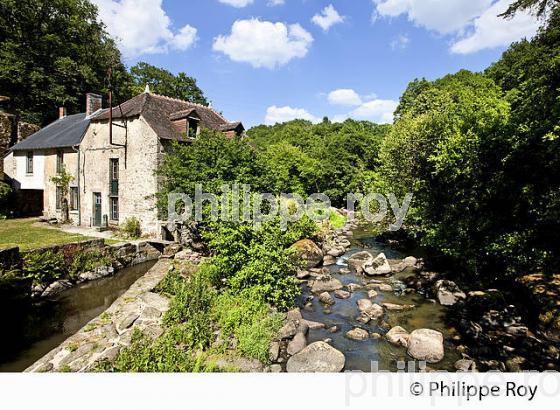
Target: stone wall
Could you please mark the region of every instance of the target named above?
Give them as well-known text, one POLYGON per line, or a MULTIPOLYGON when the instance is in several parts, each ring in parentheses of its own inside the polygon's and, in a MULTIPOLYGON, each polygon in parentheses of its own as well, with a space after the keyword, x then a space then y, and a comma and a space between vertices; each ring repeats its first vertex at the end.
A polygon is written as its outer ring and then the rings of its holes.
POLYGON ((162 335, 164 331, 161 321, 163 314, 169 309, 169 300, 163 296, 152 292, 165 276, 171 265, 170 260, 161 260, 154 267, 138 280, 102 314, 91 321, 78 332, 28 368, 25 372, 59 372, 63 371, 82 372, 102 370, 104 364, 113 362, 121 350, 131 344, 132 336, 136 328, 145 334, 154 339, 162 335))
POLYGON ((140 221, 143 234, 152 237, 159 239, 160 235, 157 214, 155 194, 158 188, 158 178, 155 173, 162 148, 156 135, 142 117, 128 121, 125 129, 117 126, 113 127, 113 143, 118 144, 127 144, 127 148, 110 145, 107 122, 92 122, 89 127, 80 146, 80 151, 82 155, 81 174, 83 178, 81 203, 82 209, 81 222, 82 226, 91 226, 93 214, 93 193, 100 193, 102 198, 102 215, 106 215, 109 220, 109 225, 116 226, 129 218, 135 218, 140 221), (112 221, 110 217, 110 187, 109 172, 111 159, 119 159, 119 221, 112 221))
POLYGON ((78 254, 93 249, 104 249, 106 246, 103 239, 94 239, 90 240, 72 243, 60 245, 57 245, 46 247, 20 252, 22 258, 29 254, 42 253, 50 251, 54 253, 63 253, 66 263, 71 263, 74 257, 78 254))
POLYGON ((0 269, 9 270, 15 268, 21 268, 22 263, 22 259, 18 247, 12 247, 14 248, 0 249, 0 269))
POLYGON ((0 112, 0 181, 4 180, 3 161, 4 155, 8 148, 13 145, 15 135, 15 117, 16 116, 0 112))
POLYGON ((4 180, 3 159, 5 154, 10 147, 23 140, 39 130, 40 126, 19 121, 16 115, 3 112, 0 112, 0 180, 4 180))

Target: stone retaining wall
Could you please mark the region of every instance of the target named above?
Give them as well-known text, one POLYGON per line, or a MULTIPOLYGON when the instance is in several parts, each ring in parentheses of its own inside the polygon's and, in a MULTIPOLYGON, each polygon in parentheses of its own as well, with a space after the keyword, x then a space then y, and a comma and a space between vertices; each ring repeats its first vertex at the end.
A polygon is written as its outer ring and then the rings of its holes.
POLYGON ((106 246, 103 239, 92 239, 94 240, 89 240, 66 244, 49 246, 20 252, 21 259, 30 254, 44 253, 50 251, 54 253, 63 253, 66 263, 71 263, 75 255, 93 249, 102 249, 106 246))
POLYGON ((8 288, 7 293, 11 289, 20 292, 13 297, 31 294, 34 297, 51 297, 77 284, 87 281, 99 279, 110 275, 124 268, 150 261, 156 260, 163 256, 172 256, 181 249, 175 245, 167 245, 155 242, 123 243, 115 245, 105 245, 103 238, 84 241, 29 250, 21 252, 18 247, 0 250, 0 269, 7 271, 11 269, 21 269, 25 256, 32 254, 50 252, 63 254, 67 265, 71 264, 76 255, 95 249, 99 250, 112 259, 111 266, 103 267, 91 272, 83 272, 76 278, 65 277, 43 286, 37 286, 32 289, 30 284, 26 289, 23 283, 16 287, 8 288))
POLYGON ((163 329, 161 321, 163 313, 167 311, 169 306, 169 300, 153 291, 165 276, 171 266, 171 260, 162 259, 142 277, 137 281, 102 314, 85 325, 82 329, 28 368, 24 372, 81 372, 94 371, 105 362, 113 362, 123 348, 130 345, 133 332, 137 328, 147 335, 155 339, 163 334, 163 329))
POLYGON ((21 268, 22 263, 22 259, 18 247, 12 247, 14 248, 0 249, 0 269, 9 270, 13 268, 21 268))

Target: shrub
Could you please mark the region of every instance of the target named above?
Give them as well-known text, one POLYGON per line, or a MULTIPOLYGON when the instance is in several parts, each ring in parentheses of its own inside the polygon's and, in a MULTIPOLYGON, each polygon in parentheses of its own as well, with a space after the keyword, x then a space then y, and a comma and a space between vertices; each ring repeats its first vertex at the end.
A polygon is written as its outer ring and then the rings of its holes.
POLYGON ((155 341, 147 337, 139 330, 135 329, 133 334, 132 341, 130 346, 122 350, 114 364, 114 370, 120 372, 192 372, 196 367, 197 359, 189 352, 176 344, 172 337, 165 335, 155 341))
POLYGON ((27 277, 32 279, 33 285, 46 286, 67 274, 67 267, 63 255, 52 251, 45 252, 31 252, 24 256, 24 275, 27 277))
POLYGON ((203 232, 203 237, 207 242, 210 250, 214 256, 204 270, 215 286, 219 286, 224 283, 237 293, 247 289, 254 289, 262 300, 280 308, 286 308, 292 305, 299 288, 294 276, 299 266, 299 262, 295 260, 289 246, 300 239, 314 236, 318 231, 318 225, 305 216, 299 221, 288 225, 287 230, 282 231, 279 219, 262 224, 261 229, 254 229, 250 224, 210 223, 203 232))
POLYGON ((91 271, 96 269, 102 267, 110 266, 112 262, 111 258, 103 253, 101 250, 95 249, 86 252, 77 254, 74 258, 69 268, 69 276, 73 278, 77 277, 79 273, 91 271))
POLYGON ((283 322, 281 314, 274 314, 269 316, 256 320, 249 324, 242 325, 237 329, 236 334, 238 341, 238 350, 244 355, 257 359, 263 363, 270 363, 269 352, 270 344, 273 338, 281 327, 283 322))
POLYGON ((217 297, 212 312, 212 318, 220 328, 224 340, 233 335, 238 341, 237 348, 241 354, 257 359, 266 364, 269 360, 268 350, 272 339, 282 325, 282 318, 280 314, 272 313, 269 307, 263 300, 256 289, 248 289, 239 294, 227 292, 217 297))
POLYGON ((346 218, 342 215, 335 211, 331 211, 329 214, 329 218, 328 220, 331 227, 335 229, 339 229, 344 227, 346 223, 346 218))
POLYGON ((126 238, 133 239, 137 239, 141 237, 142 233, 140 221, 134 217, 130 217, 132 218, 127 218, 124 222, 120 227, 121 234, 122 232, 126 238))
POLYGON ((7 184, 1 181, 0 182, 0 217, 4 217, 6 216, 8 212, 7 207, 7 200, 9 196, 11 193, 11 187, 7 184))
POLYGON ((174 295, 171 300, 170 307, 163 319, 164 324, 170 328, 177 324, 182 326, 173 333, 179 338, 181 343, 186 345, 191 348, 204 348, 209 346, 213 339, 212 327, 209 314, 214 296, 214 291, 207 280, 203 275, 196 273, 188 279, 179 278, 176 273, 170 273, 167 283, 163 285, 167 291, 171 291, 174 295))

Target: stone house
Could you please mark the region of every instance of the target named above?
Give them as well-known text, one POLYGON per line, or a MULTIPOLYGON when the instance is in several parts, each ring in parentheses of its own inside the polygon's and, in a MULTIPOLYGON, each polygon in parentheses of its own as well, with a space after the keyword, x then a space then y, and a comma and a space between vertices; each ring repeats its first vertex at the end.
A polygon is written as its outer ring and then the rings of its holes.
POLYGON ((229 122, 212 108, 150 93, 148 89, 143 93, 112 109, 112 130, 109 121, 109 109, 101 109, 101 97, 93 94, 87 95, 87 112, 69 116, 61 109, 60 118, 19 144, 13 146, 4 160, 4 170, 18 189, 39 189, 43 191, 43 217, 48 218, 61 218, 60 189, 50 180, 63 168, 74 177, 70 185, 69 209, 72 222, 79 226, 105 228, 118 227, 123 221, 134 217, 140 221, 143 234, 156 238, 165 238, 170 235, 165 231, 166 221, 159 221, 155 195, 160 190, 161 180, 155 174, 165 154, 169 152, 173 141, 188 144, 196 138, 202 128, 220 131, 229 136, 238 135, 245 131, 241 122, 229 122))

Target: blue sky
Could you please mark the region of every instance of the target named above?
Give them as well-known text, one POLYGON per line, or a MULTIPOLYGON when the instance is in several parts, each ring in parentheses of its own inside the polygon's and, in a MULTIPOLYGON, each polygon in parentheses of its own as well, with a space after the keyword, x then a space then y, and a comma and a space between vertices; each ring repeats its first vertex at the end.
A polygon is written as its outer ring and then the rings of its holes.
POLYGON ((539 23, 527 15, 519 15, 511 22, 495 17, 507 6, 508 0, 188 0, 92 0, 100 8, 100 17, 117 40, 128 66, 142 60, 176 73, 182 71, 195 77, 215 108, 231 120, 242 120, 247 127, 299 117, 316 120, 328 115, 331 119, 342 120, 349 117, 390 123, 392 110, 411 79, 423 77, 434 79, 461 69, 482 70, 498 58, 510 42, 534 35, 539 23))

